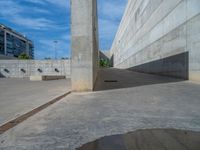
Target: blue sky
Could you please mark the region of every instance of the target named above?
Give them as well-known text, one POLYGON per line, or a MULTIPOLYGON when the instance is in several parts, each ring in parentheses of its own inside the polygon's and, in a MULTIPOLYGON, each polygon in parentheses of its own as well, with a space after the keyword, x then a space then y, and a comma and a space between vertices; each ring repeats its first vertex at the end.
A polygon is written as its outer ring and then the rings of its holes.
MULTIPOLYGON (((57 48, 58 58, 66 57, 70 57, 70 0, 0 0, 0 23, 4 24, 25 35, 34 42, 35 48, 35 59, 42 59, 46 57, 54 58, 55 54, 54 49, 54 41, 57 40, 58 41, 57 48)), ((127 0, 98 0, 99 27, 100 50, 108 50, 111 46, 126 5, 127 0)))

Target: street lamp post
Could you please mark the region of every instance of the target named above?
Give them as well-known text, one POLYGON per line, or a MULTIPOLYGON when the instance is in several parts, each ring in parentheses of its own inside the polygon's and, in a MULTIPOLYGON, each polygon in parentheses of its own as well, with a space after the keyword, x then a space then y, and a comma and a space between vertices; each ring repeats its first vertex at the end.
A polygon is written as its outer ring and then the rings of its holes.
POLYGON ((58 41, 55 40, 54 42, 55 54, 55 60, 57 60, 57 45, 58 41))

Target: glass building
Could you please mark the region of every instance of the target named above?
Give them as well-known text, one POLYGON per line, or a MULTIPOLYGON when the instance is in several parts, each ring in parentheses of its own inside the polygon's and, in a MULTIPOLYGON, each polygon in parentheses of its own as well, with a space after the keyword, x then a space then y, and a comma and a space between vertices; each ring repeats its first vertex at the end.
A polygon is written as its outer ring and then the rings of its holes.
POLYGON ((34 59, 34 46, 32 41, 28 39, 24 36, 9 28, 1 24, 0 25, 0 54, 3 55, 11 57, 16 57, 16 59, 19 55, 24 53, 32 59, 34 59))

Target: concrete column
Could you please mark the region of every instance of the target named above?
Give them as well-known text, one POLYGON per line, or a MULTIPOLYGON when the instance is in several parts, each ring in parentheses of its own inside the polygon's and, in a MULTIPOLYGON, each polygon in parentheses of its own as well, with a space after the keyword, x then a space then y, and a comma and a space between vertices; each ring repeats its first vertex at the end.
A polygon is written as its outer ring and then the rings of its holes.
POLYGON ((72 53, 71 72, 72 90, 75 91, 91 91, 93 90, 97 75, 98 67, 98 57, 99 53, 98 48, 99 50, 98 41, 98 33, 97 12, 97 4, 96 0, 71 0, 71 47, 72 53))

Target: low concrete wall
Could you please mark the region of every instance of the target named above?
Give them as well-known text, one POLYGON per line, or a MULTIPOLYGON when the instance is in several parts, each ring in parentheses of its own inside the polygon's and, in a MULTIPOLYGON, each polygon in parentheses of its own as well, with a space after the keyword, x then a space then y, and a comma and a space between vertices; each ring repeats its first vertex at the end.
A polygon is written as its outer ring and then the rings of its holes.
POLYGON ((0 77, 13 78, 23 78, 33 76, 52 75, 66 76, 66 78, 70 78, 71 75, 70 70, 70 60, 0 60, 0 77))
POLYGON ((30 81, 41 81, 54 80, 66 79, 66 76, 58 75, 49 75, 41 76, 43 75, 39 76, 38 75, 36 76, 30 76, 30 81))
POLYGON ((111 49, 111 53, 114 59, 114 67, 134 70, 144 72, 165 75, 187 79, 200 81, 200 10, 200 0, 129 0, 127 6, 126 10, 111 49))
POLYGON ((7 56, 0 54, 0 60, 17 60, 19 58, 8 56, 7 56))

